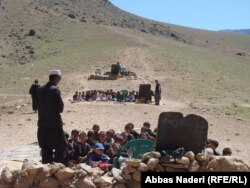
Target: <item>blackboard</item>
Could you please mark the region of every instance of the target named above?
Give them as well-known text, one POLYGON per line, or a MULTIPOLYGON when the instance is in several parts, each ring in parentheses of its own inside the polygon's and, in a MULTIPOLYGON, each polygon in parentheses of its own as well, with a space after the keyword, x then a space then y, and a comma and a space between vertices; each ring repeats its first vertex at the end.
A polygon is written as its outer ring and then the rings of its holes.
POLYGON ((111 74, 114 75, 118 75, 120 67, 119 65, 115 64, 114 63, 111 67, 111 74))
POLYGON ((208 124, 207 120, 200 116, 198 116, 193 114, 187 115, 185 118, 182 113, 176 112, 164 112, 160 114, 158 121, 157 133, 156 144, 156 150, 161 152, 163 150, 174 150, 181 147, 184 147, 185 151, 193 151, 195 154, 201 152, 203 149, 205 141, 207 140, 208 124))
POLYGON ((151 85, 149 84, 140 84, 139 89, 139 98, 141 98, 145 99, 145 102, 150 101, 152 100, 150 100, 151 98, 151 85))

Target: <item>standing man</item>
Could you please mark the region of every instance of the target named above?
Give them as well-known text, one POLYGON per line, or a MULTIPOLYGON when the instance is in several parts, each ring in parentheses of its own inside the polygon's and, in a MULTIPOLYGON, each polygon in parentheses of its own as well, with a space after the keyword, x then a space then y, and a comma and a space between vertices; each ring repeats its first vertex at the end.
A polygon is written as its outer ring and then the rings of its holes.
POLYGON ((120 62, 117 62, 118 70, 119 68, 118 75, 121 75, 121 66, 120 62))
POLYGON ((38 80, 36 79, 30 88, 29 93, 31 95, 32 99, 32 108, 35 113, 37 112, 37 91, 40 86, 38 83, 38 80))
POLYGON ((63 124, 62 119, 60 113, 63 113, 64 104, 62 100, 60 91, 57 86, 61 79, 61 74, 60 70, 54 70, 50 72, 49 78, 49 82, 45 85, 38 89, 38 131, 37 136, 39 145, 41 149, 42 159, 43 164, 55 162, 63 163, 64 165, 68 166, 68 157, 67 144, 63 129, 63 124))
POLYGON ((160 105, 161 95, 162 89, 161 91, 161 86, 158 80, 155 80, 156 85, 155 90, 155 105, 160 105))

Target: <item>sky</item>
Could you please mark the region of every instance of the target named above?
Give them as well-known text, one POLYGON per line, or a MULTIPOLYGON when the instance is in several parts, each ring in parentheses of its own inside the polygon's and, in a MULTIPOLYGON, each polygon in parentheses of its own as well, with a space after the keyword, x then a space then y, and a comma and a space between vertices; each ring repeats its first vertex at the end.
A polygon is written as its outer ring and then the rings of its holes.
POLYGON ((214 31, 226 29, 250 29, 250 0, 108 0, 113 3, 113 4, 126 11, 140 16, 155 20, 173 24, 178 25, 208 30, 214 30, 214 31))

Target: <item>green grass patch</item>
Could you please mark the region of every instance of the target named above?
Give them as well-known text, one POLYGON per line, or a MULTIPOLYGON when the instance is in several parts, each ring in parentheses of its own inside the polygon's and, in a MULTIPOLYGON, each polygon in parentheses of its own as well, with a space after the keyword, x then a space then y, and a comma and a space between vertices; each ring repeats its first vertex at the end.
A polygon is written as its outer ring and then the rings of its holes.
POLYGON ((226 107, 225 112, 225 114, 232 115, 238 118, 240 118, 244 120, 250 120, 250 107, 240 106, 233 104, 235 105, 232 105, 228 107, 226 107))

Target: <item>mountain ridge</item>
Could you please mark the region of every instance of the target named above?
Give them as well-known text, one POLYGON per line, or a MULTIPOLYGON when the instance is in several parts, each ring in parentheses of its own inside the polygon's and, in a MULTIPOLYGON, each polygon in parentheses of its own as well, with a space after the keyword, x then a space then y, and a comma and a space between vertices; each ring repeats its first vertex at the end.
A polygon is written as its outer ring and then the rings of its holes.
POLYGON ((227 29, 223 30, 219 30, 219 32, 232 33, 236 33, 250 35, 250 29, 234 29, 236 30, 232 29, 227 29))

